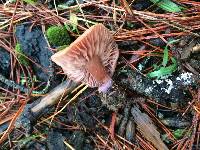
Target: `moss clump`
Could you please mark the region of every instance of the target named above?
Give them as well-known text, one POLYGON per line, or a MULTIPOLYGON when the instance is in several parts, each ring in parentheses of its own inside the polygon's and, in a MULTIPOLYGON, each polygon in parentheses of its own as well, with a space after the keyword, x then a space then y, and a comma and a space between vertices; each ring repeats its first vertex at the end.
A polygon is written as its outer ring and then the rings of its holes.
POLYGON ((15 47, 15 51, 17 55, 17 57, 20 63, 25 66, 29 66, 29 61, 28 60, 24 55, 20 44, 18 42, 15 47))
POLYGON ((66 29, 64 28, 66 27, 60 26, 51 26, 46 32, 47 37, 50 44, 54 46, 59 47, 57 46, 69 45, 71 41, 70 38, 70 37, 66 29))

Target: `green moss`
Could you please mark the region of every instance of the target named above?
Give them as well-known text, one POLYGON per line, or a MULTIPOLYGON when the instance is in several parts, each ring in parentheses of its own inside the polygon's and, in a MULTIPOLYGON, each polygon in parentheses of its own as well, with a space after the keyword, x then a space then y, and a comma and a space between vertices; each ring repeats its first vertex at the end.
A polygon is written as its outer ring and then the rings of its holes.
POLYGON ((69 45, 71 41, 70 38, 70 37, 66 29, 64 28, 66 27, 60 26, 51 26, 46 32, 47 37, 50 44, 54 46, 58 46, 69 45))
POLYGON ((23 53, 21 46, 18 42, 15 47, 15 51, 17 55, 17 57, 20 63, 25 66, 29 66, 29 61, 28 60, 23 53))

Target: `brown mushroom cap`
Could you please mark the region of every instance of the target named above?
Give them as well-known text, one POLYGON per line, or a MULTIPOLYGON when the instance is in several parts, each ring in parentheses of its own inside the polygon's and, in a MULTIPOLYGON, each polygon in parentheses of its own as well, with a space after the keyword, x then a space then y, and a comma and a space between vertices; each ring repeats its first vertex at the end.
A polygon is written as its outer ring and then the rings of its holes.
POLYGON ((68 77, 77 82, 82 82, 92 87, 99 87, 111 80, 111 78, 114 72, 119 54, 119 51, 117 45, 114 40, 109 30, 102 24, 96 24, 87 30, 80 36, 68 47, 63 50, 56 53, 51 57, 54 62, 58 65, 61 66, 64 71, 68 76, 68 77))

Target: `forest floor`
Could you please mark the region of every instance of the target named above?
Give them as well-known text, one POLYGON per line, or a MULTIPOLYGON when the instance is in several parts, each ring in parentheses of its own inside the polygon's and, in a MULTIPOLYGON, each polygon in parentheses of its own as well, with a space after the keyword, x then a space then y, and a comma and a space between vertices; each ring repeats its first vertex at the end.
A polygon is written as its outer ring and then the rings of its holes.
POLYGON ((102 0, 95 1, 91 0, 42 0, 38 1, 32 0, 0 0, 0 7, 0 135, 0 149, 54 150, 89 150, 98 149, 129 150, 133 149, 144 150, 165 150, 169 149, 192 150, 200 150, 200 75, 200 2, 193 0, 102 0), (92 26, 99 23, 103 24, 110 32, 118 47, 119 56, 112 79, 114 83, 111 91, 104 93, 99 92, 97 88, 92 88, 84 84, 80 84, 70 80, 60 66, 59 66, 50 59, 53 54, 66 48, 92 26), (61 27, 61 30, 48 30, 52 27, 61 27))

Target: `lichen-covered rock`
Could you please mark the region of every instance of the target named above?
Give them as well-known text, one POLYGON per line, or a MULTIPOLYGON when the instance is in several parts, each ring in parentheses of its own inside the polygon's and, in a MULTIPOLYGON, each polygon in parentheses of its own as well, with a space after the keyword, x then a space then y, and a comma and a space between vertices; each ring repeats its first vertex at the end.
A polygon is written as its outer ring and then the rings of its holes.
POLYGON ((123 75, 120 75, 120 80, 118 80, 118 84, 122 86, 122 85, 126 87, 130 90, 135 91, 138 93, 154 99, 159 103, 171 105, 171 103, 176 103, 178 107, 183 107, 188 104, 187 103, 189 100, 189 98, 186 91, 188 86, 197 86, 198 82, 196 81, 199 79, 194 77, 196 76, 191 73, 184 73, 180 74, 177 76, 169 77, 165 79, 158 79, 152 80, 140 74, 129 69, 127 69, 127 72, 124 72, 123 75))

